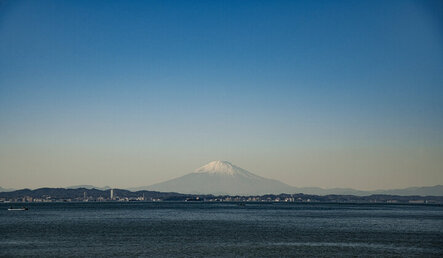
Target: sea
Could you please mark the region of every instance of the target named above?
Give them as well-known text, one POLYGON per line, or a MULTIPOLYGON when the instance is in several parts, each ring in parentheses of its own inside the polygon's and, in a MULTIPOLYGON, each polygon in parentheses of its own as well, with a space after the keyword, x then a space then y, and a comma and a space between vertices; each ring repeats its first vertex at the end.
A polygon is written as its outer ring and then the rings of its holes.
POLYGON ((8 211, 9 206, 20 207, 24 204, 0 203, 0 257, 6 257, 209 257, 375 257, 443 257, 443 206, 439 205, 360 204, 316 203, 297 203, 169 202, 111 202, 93 203, 84 202, 80 203, 27 203, 28 211, 8 211))

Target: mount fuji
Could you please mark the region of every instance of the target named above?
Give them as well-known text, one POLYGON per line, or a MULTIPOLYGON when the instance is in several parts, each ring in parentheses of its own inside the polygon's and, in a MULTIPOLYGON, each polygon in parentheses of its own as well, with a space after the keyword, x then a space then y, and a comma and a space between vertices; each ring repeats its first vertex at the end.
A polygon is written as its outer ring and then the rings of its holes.
POLYGON ((274 194, 293 192, 294 187, 283 183, 279 181, 258 176, 246 170, 236 166, 226 161, 213 161, 195 170, 195 172, 173 179, 160 183, 145 187, 139 189, 147 189, 152 191, 171 192, 175 192, 193 194, 240 195, 251 195, 274 194))
POLYGON ((339 195, 347 195, 366 196, 374 194, 397 195, 407 196, 408 195, 419 195, 424 196, 428 195, 437 196, 443 196, 443 185, 419 187, 413 187, 401 189, 395 189, 368 191, 357 190, 349 188, 337 188, 325 189, 317 187, 296 187, 288 185, 280 181, 266 178, 256 175, 246 170, 236 166, 226 161, 213 161, 197 169, 192 173, 160 183, 147 186, 129 188, 133 191, 146 190, 164 192, 175 192, 189 194, 239 195, 257 195, 291 193, 300 193, 318 195, 328 195, 332 194, 339 195))

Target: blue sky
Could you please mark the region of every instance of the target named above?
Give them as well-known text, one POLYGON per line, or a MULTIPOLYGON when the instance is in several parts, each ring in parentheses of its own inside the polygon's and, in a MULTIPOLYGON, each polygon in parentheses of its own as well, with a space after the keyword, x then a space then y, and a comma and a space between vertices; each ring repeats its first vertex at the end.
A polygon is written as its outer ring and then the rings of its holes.
POLYGON ((64 186, 86 183, 124 187, 150 184, 184 174, 212 160, 226 160, 263 176, 279 179, 296 186, 345 187, 366 189, 443 184, 443 4, 438 1, 1 1, 0 10, 0 187, 64 186))

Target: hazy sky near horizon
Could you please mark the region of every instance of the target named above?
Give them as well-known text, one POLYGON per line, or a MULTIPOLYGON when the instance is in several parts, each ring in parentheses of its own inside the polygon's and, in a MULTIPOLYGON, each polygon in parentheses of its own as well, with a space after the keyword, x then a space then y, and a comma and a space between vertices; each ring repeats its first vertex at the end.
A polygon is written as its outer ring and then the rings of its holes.
POLYGON ((183 175, 213 160, 226 160, 259 175, 280 180, 293 186, 343 187, 374 189, 443 184, 443 1, 54 1, 7 1, 0 1, 0 187, 14 188, 91 184, 99 186, 126 187, 148 185, 183 175))

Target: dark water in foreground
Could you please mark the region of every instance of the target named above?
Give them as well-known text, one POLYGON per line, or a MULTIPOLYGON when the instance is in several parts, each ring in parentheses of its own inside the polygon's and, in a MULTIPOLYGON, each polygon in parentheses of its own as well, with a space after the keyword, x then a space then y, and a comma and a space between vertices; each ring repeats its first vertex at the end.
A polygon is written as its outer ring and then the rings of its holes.
POLYGON ((258 203, 241 206, 234 203, 69 203, 29 204, 30 211, 6 211, 10 204, 0 204, 0 256, 150 256, 243 256, 262 257, 303 256, 427 256, 443 257, 443 206, 415 205, 325 204, 258 203))

